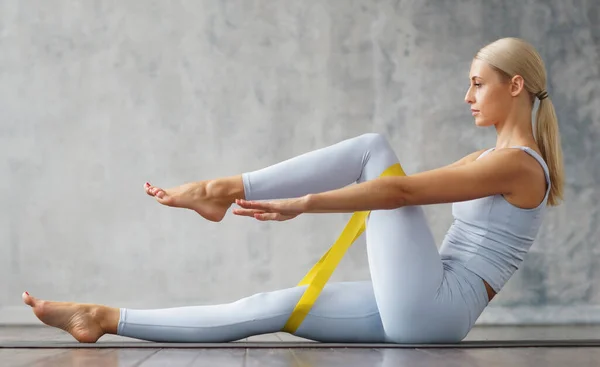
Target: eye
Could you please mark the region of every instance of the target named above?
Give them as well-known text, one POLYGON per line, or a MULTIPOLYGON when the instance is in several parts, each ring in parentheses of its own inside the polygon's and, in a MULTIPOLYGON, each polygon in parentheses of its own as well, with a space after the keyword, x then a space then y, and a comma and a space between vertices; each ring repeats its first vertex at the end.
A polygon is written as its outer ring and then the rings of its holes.
POLYGON ((480 87, 481 85, 481 83, 475 83, 473 84, 477 87, 480 87))

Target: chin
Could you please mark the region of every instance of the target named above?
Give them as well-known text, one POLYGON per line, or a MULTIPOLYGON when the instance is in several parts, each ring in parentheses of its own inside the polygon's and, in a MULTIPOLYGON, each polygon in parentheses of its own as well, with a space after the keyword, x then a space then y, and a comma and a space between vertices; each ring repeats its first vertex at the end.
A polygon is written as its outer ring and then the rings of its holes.
POLYGON ((475 125, 479 127, 487 127, 495 125, 495 123, 484 120, 479 118, 475 118, 475 125))

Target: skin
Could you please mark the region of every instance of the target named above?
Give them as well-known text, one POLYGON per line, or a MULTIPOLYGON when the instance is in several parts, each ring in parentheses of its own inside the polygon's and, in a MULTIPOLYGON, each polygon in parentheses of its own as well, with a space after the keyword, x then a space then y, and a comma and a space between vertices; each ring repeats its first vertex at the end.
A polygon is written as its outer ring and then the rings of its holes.
MULTIPOLYGON (((245 200, 241 175, 191 183, 169 189, 164 189, 145 183, 144 190, 162 205, 193 210, 206 219, 215 222, 221 221, 233 203, 239 205, 233 211, 234 215, 246 216, 262 221, 286 221, 304 213, 348 213, 360 211, 397 208, 402 206, 457 202, 499 194, 504 196, 509 203, 521 208, 535 208, 543 200, 546 188, 544 172, 538 162, 528 154, 518 149, 506 149, 515 145, 527 146, 540 153, 534 138, 531 121, 533 102, 532 96, 524 89, 523 79, 519 76, 511 78, 504 77, 484 62, 474 59, 469 74, 469 86, 464 100, 472 108, 475 125, 481 127, 494 127, 497 133, 496 149, 481 159, 475 160, 483 151, 474 152, 451 164, 440 168, 407 176, 381 178, 335 190, 292 199, 258 202, 245 200)), ((22 297, 24 302, 31 307, 36 316, 44 323, 67 331, 78 341, 86 343, 96 342, 103 334, 116 334, 120 315, 119 309, 100 305, 45 301, 36 298, 25 292, 22 297)), ((490 300, 496 295, 485 281, 490 300)))

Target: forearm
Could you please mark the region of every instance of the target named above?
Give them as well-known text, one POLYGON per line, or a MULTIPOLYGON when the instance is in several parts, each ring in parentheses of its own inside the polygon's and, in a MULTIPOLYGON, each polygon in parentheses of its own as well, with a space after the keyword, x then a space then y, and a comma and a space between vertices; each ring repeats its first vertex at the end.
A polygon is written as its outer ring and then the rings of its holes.
POLYGON ((361 211, 379 210, 394 209, 403 206, 405 203, 402 185, 402 177, 383 177, 361 183, 326 192, 308 195, 307 199, 308 213, 341 213, 361 211))

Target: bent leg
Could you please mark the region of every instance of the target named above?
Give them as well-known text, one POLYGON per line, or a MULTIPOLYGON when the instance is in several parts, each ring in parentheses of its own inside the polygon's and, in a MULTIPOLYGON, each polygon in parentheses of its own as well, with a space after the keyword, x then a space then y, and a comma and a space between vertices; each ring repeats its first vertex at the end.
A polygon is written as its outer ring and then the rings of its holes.
POLYGON ((430 316, 432 321, 436 315, 431 315, 430 305, 436 301, 436 295, 442 284, 444 273, 443 265, 421 207, 405 207, 387 211, 375 211, 371 213, 367 223, 366 236, 368 259, 374 292, 388 341, 405 342, 423 341, 432 336, 439 336, 440 330, 435 330, 439 335, 434 335, 423 326, 422 320, 430 316))
MULTIPOLYGON (((418 206, 409 206, 390 210, 382 210, 372 211, 367 219, 366 232, 367 253, 375 299, 379 310, 387 342, 412 343, 457 342, 465 336, 484 306, 485 301, 481 299, 483 283, 473 274, 456 264, 442 261, 422 207, 418 206)), ((371 159, 365 164, 362 180, 371 180, 377 178, 387 167, 399 162, 389 145, 380 141, 378 159, 371 159)))
MULTIPOLYGON (((276 291, 261 293, 227 304, 183 307, 149 310, 122 309, 117 335, 152 341, 173 342, 229 342, 256 335, 281 331, 306 287, 295 287, 276 291)), ((331 283, 326 286, 312 309, 294 335, 321 342, 381 342, 385 339, 371 283, 366 281, 331 283)))

